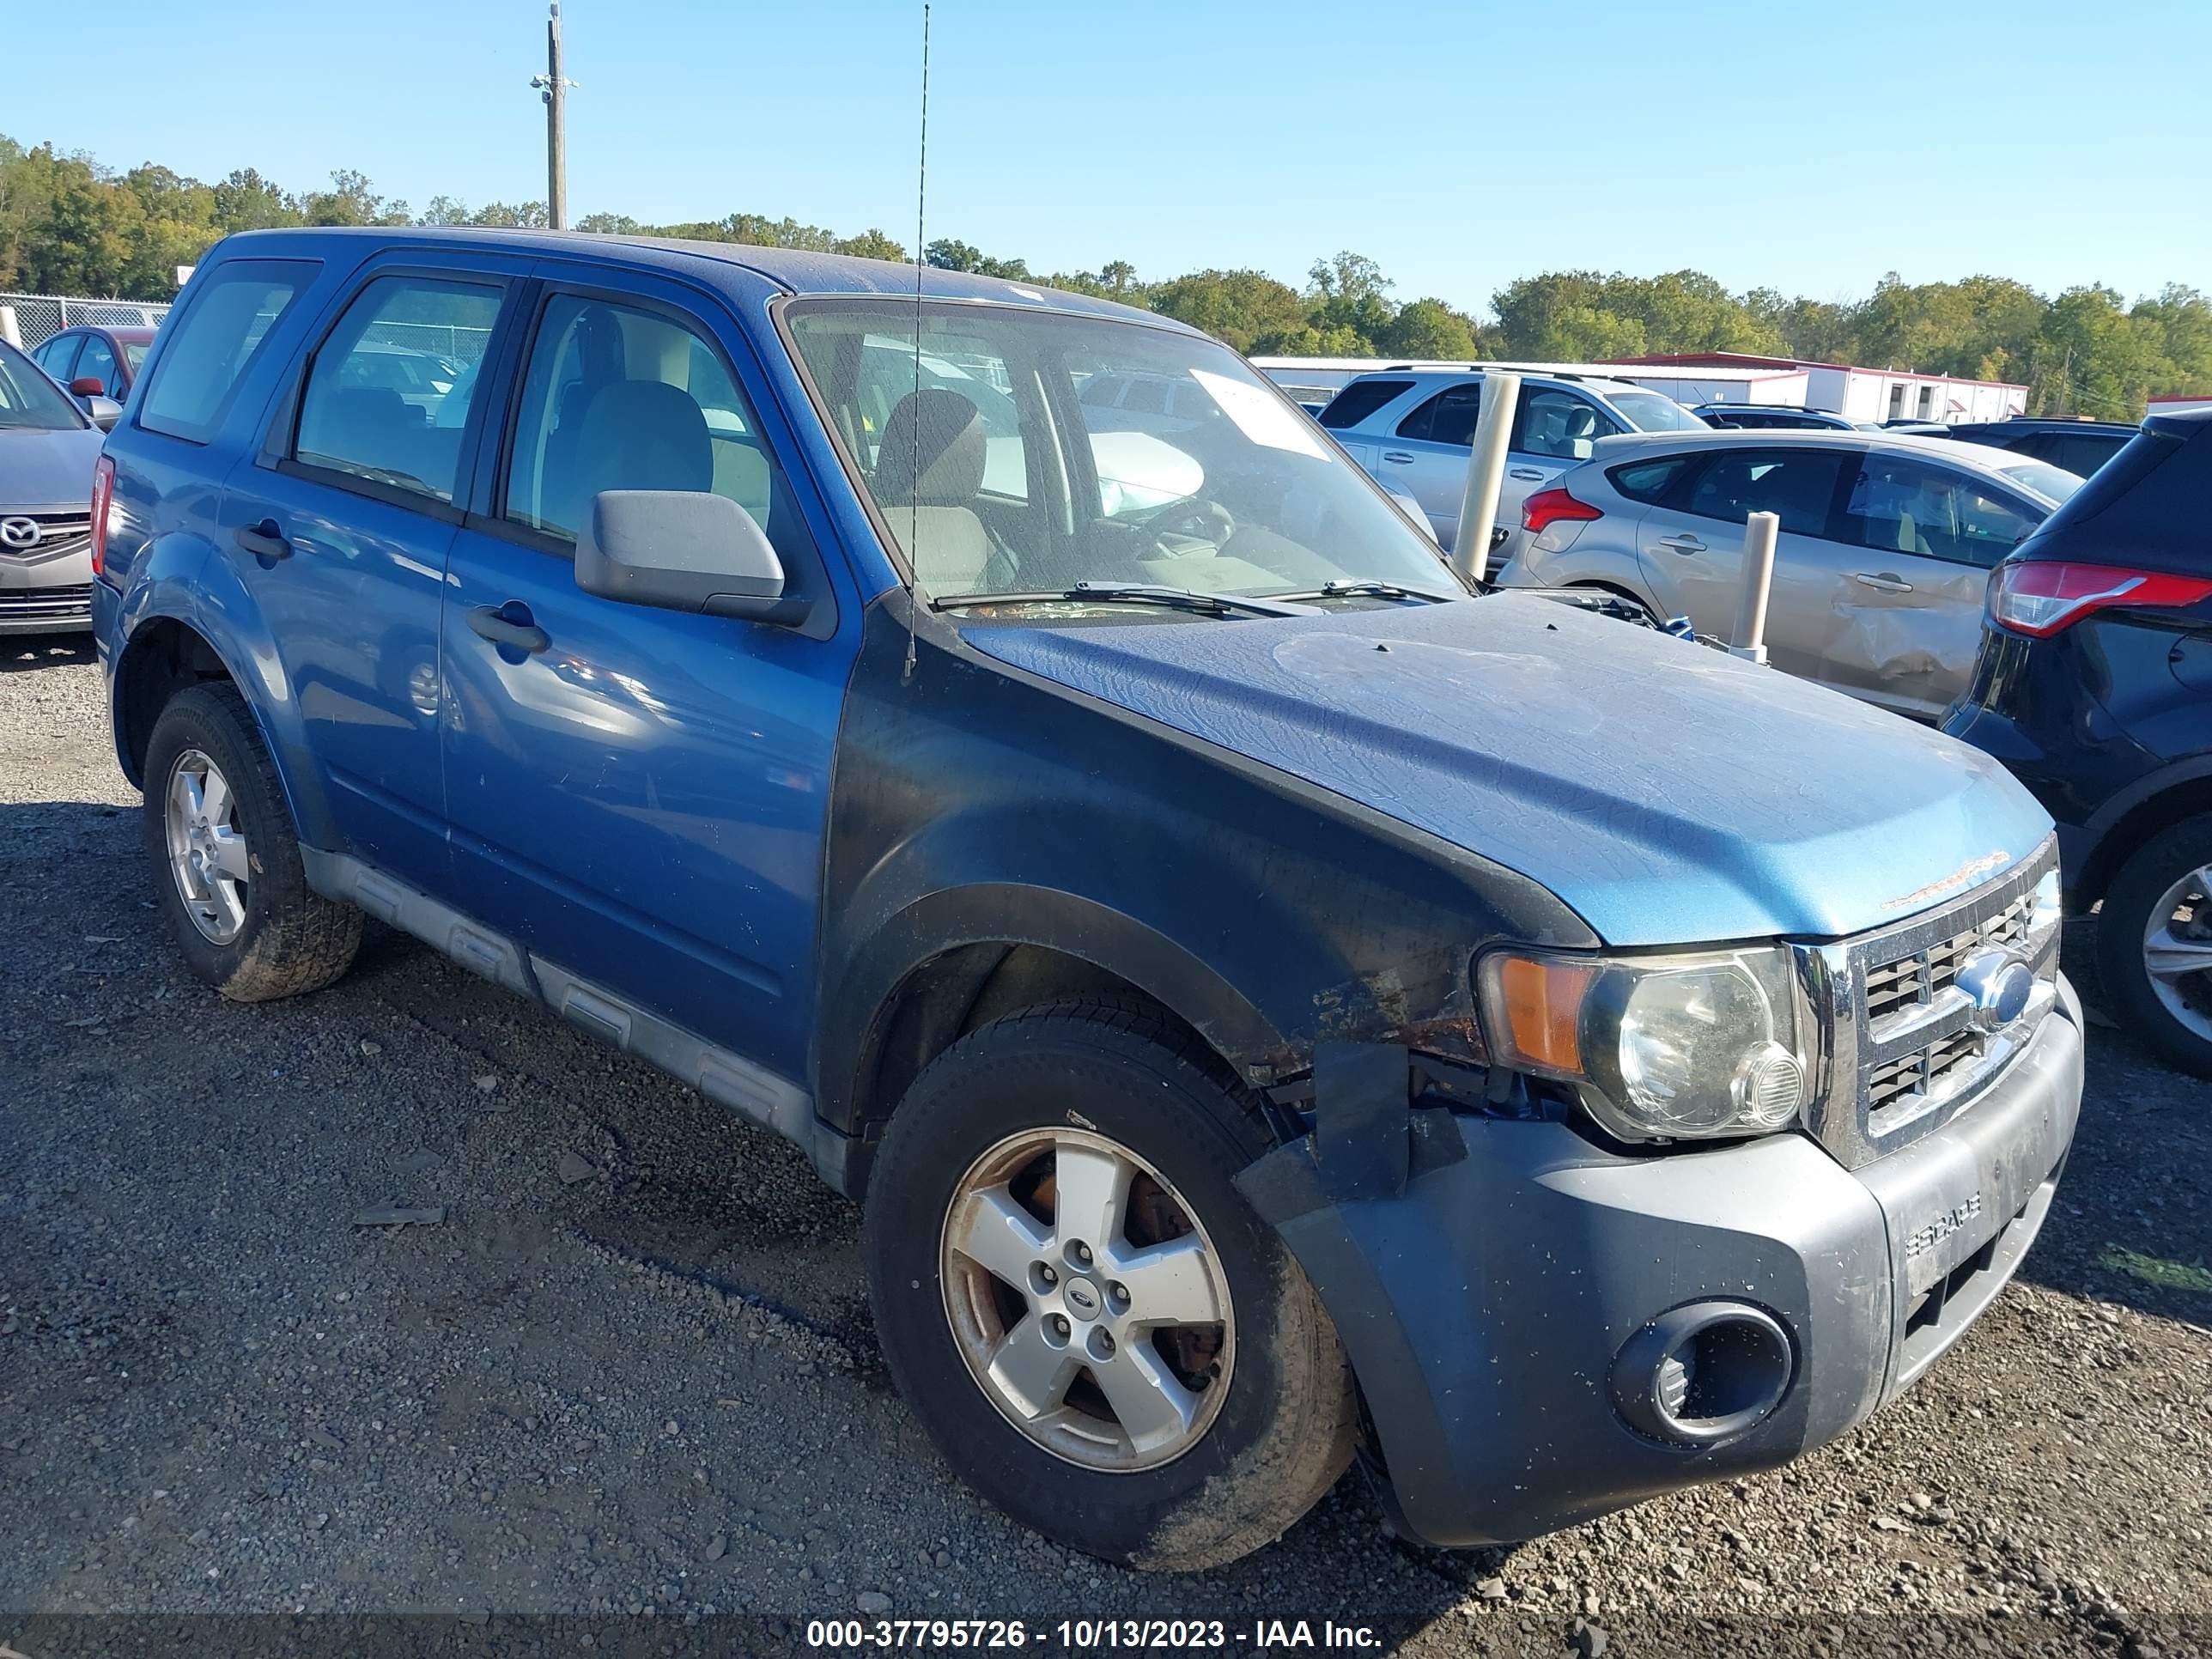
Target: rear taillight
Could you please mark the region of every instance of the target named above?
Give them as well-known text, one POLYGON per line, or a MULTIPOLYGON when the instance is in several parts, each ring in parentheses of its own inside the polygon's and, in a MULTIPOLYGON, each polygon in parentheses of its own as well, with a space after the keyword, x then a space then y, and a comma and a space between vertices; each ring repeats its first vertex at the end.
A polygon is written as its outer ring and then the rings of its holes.
POLYGON ((1554 487, 1531 494, 1524 501, 1522 525, 1526 531, 1538 534, 1557 521, 1591 521, 1603 517, 1601 510, 1573 497, 1565 489, 1554 487))
POLYGON ((103 574, 110 506, 112 499, 115 470, 113 460, 104 453, 97 459, 94 477, 89 512, 89 526, 92 568, 95 577, 103 574))
POLYGON ((2117 606, 2140 609, 2180 609, 2212 598, 2212 580, 2118 567, 2062 562, 2008 562, 2000 566, 1989 587, 1988 611, 1992 623, 2032 637, 2050 638, 2095 611, 2117 606))

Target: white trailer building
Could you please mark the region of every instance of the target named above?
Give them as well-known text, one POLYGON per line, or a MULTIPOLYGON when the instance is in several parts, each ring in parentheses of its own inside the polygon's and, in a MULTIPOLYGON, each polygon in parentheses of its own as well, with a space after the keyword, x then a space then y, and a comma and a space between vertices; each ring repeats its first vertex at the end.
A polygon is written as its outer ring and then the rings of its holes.
POLYGON ((1908 370, 1884 369, 1727 352, 1655 355, 1613 360, 1605 371, 1665 393, 1686 404, 1723 402, 1800 406, 1836 412, 1850 420, 1875 423, 1894 420, 1922 420, 1948 424, 2000 420, 2025 412, 2028 389, 2025 385, 1975 380, 1908 370))

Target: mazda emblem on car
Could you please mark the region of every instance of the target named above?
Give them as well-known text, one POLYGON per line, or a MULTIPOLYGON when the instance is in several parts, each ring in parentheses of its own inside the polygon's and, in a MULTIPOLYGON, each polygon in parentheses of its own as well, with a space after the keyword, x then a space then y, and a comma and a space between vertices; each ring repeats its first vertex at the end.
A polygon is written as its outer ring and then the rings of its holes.
POLYGON ((0 545, 13 550, 27 550, 36 546, 42 538, 43 529, 38 521, 28 517, 16 516, 0 520, 0 545))
POLYGON ((1972 1000, 1972 1024, 1982 1032, 1993 1032, 2010 1024, 2025 1012, 2034 986, 2034 973, 2030 964, 2014 952, 2001 949, 1989 949, 1976 953, 1960 969, 1955 983, 1972 1000))

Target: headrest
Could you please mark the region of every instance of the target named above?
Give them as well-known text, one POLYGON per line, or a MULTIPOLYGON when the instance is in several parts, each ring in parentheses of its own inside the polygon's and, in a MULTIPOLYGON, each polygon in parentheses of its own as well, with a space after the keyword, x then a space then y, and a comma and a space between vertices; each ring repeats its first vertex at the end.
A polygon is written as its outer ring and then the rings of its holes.
POLYGON ((886 508, 910 504, 940 507, 969 506, 982 484, 987 457, 986 433, 976 404, 956 392, 927 387, 903 397, 888 416, 878 455, 872 489, 879 506, 886 508))
POLYGON ((598 387, 586 408, 575 453, 578 465, 586 475, 582 500, 586 503, 600 491, 611 489, 704 491, 712 489, 714 471, 712 442, 705 416, 690 392, 657 380, 615 382, 598 387))

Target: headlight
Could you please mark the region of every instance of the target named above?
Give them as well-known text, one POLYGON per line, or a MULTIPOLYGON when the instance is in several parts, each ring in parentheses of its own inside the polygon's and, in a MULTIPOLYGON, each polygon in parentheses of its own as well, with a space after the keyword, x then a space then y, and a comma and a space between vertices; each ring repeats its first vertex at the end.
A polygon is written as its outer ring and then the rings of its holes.
POLYGON ((1802 1027, 1789 954, 1767 947, 1708 953, 1611 957, 1489 953, 1476 964, 1478 997, 1488 1044, 1496 1060, 1516 1069, 1576 1084, 1585 1108, 1609 1133, 1630 1140, 1727 1138, 1770 1133, 1797 1121, 1813 1068, 1812 1036, 1802 1027))

